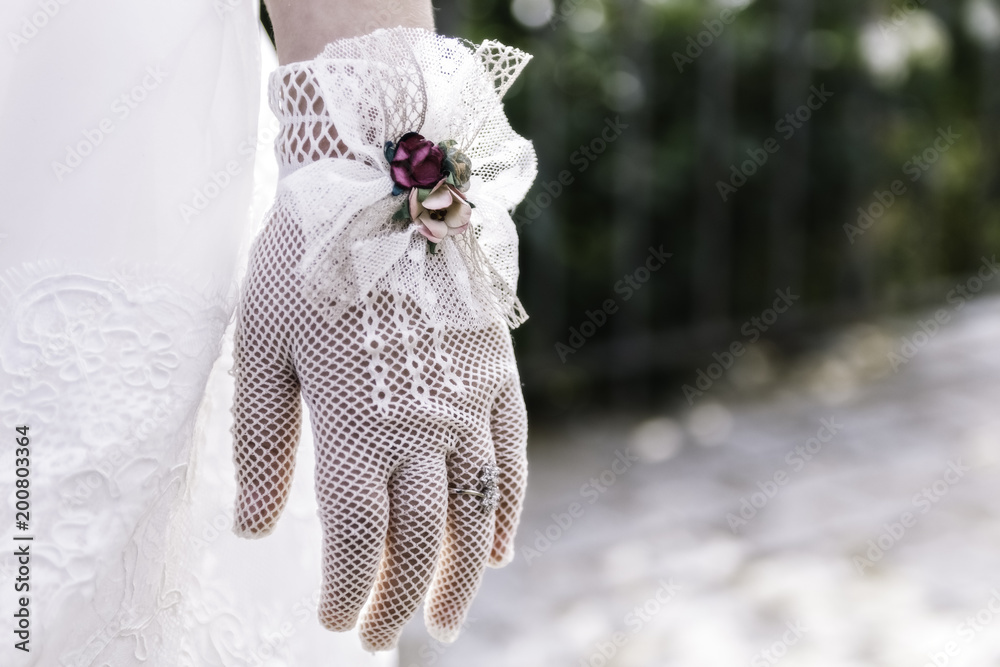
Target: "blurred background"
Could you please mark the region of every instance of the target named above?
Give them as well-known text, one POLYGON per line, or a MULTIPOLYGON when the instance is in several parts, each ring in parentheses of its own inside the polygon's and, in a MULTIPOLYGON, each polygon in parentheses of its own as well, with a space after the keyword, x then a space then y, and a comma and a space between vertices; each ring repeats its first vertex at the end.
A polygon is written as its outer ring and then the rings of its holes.
POLYGON ((584 413, 592 405, 654 408, 687 402, 680 387, 733 341, 746 339, 741 326, 773 303, 776 290, 789 288, 802 299, 768 328, 737 388, 757 388, 780 373, 781 362, 833 328, 938 302, 955 280, 972 272, 1000 243, 1000 50, 1000 14, 991 0, 848 1, 832 3, 796 0, 706 2, 679 0, 602 2, 598 0, 441 1, 438 30, 477 41, 492 38, 521 47, 535 56, 506 102, 513 126, 536 143, 540 177, 516 215, 523 236, 520 293, 533 320, 516 335, 532 414, 566 418, 584 413), (621 307, 579 350, 560 356, 556 343, 572 346, 570 336, 610 297, 621 307), (673 255, 629 300, 618 282, 644 265, 651 245, 673 255), (865 228, 859 226, 859 208, 879 214, 879 198, 898 179, 907 189, 865 228), (939 131, 951 129, 951 144, 935 159, 939 131), (609 142, 609 120, 624 129, 609 142), (564 170, 573 181, 567 186, 557 180, 564 170))
POLYGON ((535 56, 505 99, 514 129, 534 142, 540 166, 536 183, 514 216, 522 232, 520 293, 532 323, 515 332, 529 404, 536 418, 576 416, 594 406, 658 407, 686 401, 681 386, 733 340, 742 340, 741 326, 773 303, 777 289, 802 297, 761 335, 750 373, 739 373, 740 386, 764 384, 786 359, 832 328, 936 302, 954 279, 974 271, 1000 241, 1000 13, 994 0, 849 0, 827 4, 809 0, 564 0, 436 0, 438 31, 476 41, 496 39, 535 56), (570 338, 609 297, 620 308, 576 350, 570 338), (652 246, 673 256, 633 292, 620 280, 644 266, 652 246), (897 199, 887 207, 880 203, 879 191, 897 199), (906 187, 902 197, 891 193, 896 180, 906 187), (859 208, 875 214, 859 223, 859 208), (561 354, 558 342, 575 349, 561 354))
POLYGON ((530 486, 516 560, 509 568, 489 573, 463 636, 451 647, 430 642, 416 621, 403 638, 400 665, 736 666, 1000 665, 1000 523, 996 513, 1000 316, 994 259, 1000 242, 1000 11, 996 0, 618 0, 437 0, 438 30, 472 40, 497 39, 535 55, 505 102, 513 126, 536 144, 539 178, 514 216, 522 234, 520 294, 531 319, 514 334, 532 422, 530 486))

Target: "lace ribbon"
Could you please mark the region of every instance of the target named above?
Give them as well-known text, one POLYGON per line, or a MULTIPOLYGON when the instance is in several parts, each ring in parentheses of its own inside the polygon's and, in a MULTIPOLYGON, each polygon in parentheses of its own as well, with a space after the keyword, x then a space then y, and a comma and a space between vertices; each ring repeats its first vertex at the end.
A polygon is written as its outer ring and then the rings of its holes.
POLYGON ((303 229, 306 245, 298 270, 306 298, 326 316, 336 317, 374 293, 400 294, 414 301, 430 327, 479 328, 501 319, 514 329, 527 318, 517 296, 517 230, 508 212, 523 198, 537 174, 536 157, 531 143, 512 131, 500 100, 532 56, 491 40, 478 45, 418 29, 396 28, 334 42, 314 59, 282 66, 270 75, 270 103, 283 128, 275 143, 283 175, 278 185, 277 204, 287 206, 303 229), (469 158, 473 167, 467 199, 475 205, 469 230, 442 241, 433 255, 415 224, 392 221, 393 214, 403 206, 406 195, 392 195, 393 184, 383 150, 386 141, 396 141, 407 132, 417 132, 435 143, 452 138, 469 158))

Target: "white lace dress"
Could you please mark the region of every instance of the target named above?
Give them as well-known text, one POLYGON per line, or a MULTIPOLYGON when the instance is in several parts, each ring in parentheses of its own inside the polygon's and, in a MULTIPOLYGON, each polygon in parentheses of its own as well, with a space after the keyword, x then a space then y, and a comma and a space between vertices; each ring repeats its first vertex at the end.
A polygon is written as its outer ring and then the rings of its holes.
POLYGON ((307 472, 299 477, 283 525, 265 542, 244 543, 232 535, 233 470, 228 429, 231 397, 226 335, 253 226, 248 204, 255 199, 259 216, 272 198, 274 178, 254 191, 255 146, 270 160, 270 136, 257 137, 261 73, 256 4, 238 0, 125 1, 7 0, 0 15, 6 46, 0 64, 3 215, 0 219, 0 456, 2 571, 0 664, 13 666, 254 665, 393 664, 393 653, 373 658, 361 652, 355 635, 327 633, 316 621, 320 536, 307 472), (15 526, 15 429, 28 427, 29 507, 23 529, 15 526), (15 613, 28 609, 28 652, 14 648, 15 613), (22 576, 29 589, 15 594, 14 578, 22 576), (18 561, 12 552, 25 546, 31 555, 18 561))

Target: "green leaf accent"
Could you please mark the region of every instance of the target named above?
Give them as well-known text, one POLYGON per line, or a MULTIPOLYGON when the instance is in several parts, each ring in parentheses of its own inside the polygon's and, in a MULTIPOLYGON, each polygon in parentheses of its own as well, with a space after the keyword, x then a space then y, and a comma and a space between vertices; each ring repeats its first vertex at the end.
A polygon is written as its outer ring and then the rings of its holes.
POLYGON ((446 140, 439 142, 438 146, 444 154, 444 160, 442 166, 443 171, 451 175, 451 179, 448 183, 463 192, 467 190, 471 176, 472 167, 471 162, 467 156, 459 150, 455 140, 446 140))
POLYGON ((392 214, 391 220, 392 222, 401 223, 407 223, 411 221, 408 205, 403 204, 405 205, 398 209, 392 214))
POLYGON ((427 188, 417 188, 417 198, 420 203, 423 203, 425 199, 430 195, 431 189, 427 188))
POLYGON ((438 244, 433 242, 428 239, 428 241, 427 241, 430 254, 436 254, 437 252, 437 246, 438 244))

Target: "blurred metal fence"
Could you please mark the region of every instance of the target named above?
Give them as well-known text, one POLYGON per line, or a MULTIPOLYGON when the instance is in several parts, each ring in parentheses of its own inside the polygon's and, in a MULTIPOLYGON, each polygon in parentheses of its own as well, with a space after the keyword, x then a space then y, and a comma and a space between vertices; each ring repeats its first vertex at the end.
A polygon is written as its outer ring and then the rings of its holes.
POLYGON ((513 125, 536 144, 540 177, 514 216, 522 237, 520 294, 532 319, 514 334, 527 396, 537 411, 579 410, 598 402, 627 404, 683 400, 682 379, 737 344, 766 339, 786 350, 833 326, 915 306, 941 303, 957 281, 971 274, 1000 247, 1000 11, 995 0, 848 0, 831 4, 808 0, 512 0, 443 0, 436 4, 438 31, 477 40, 494 38, 535 55, 505 103, 513 125), (800 297, 773 322, 753 321, 767 313, 781 289, 800 297), (646 263, 652 252, 672 255, 653 271, 646 263))
POLYGON ((515 215, 522 232, 522 298, 532 318, 515 336, 528 395, 536 406, 562 410, 605 401, 627 403, 684 399, 679 379, 737 344, 764 337, 789 347, 836 324, 913 306, 943 302, 950 286, 998 248, 998 200, 1000 23, 991 31, 975 24, 1000 16, 994 1, 898 3, 861 0, 821 5, 810 0, 709 3, 566 0, 548 23, 530 29, 517 21, 517 3, 496 3, 471 17, 463 0, 442 8, 442 31, 515 43, 536 56, 507 105, 516 127, 535 142, 540 162, 539 180, 515 215), (786 288, 802 298, 772 323, 752 324, 786 288), (644 278, 646 257, 659 246, 673 257, 633 290, 625 277, 644 278), (610 122, 628 127, 610 142, 600 138, 610 122), (572 23, 580 12, 601 13, 600 27, 592 16, 572 23), (601 308, 610 298, 616 310, 601 308))

